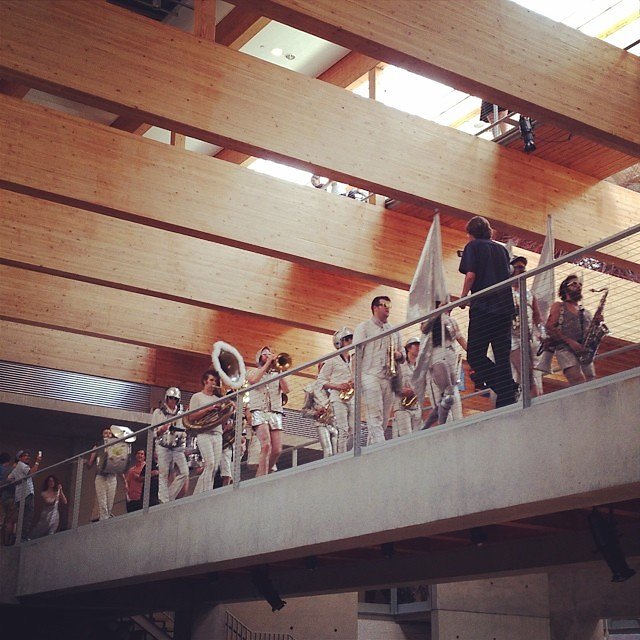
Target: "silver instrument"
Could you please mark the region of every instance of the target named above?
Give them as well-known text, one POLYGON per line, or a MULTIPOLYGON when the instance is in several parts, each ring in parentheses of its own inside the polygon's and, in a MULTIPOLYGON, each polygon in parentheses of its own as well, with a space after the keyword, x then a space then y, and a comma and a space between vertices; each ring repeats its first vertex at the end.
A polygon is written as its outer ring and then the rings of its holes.
POLYGON ((584 350, 578 355, 578 359, 582 365, 590 365, 594 359, 601 342, 610 332, 608 328, 600 318, 605 305, 609 290, 607 287, 599 289, 590 289, 591 292, 596 292, 605 291, 600 301, 596 311, 587 329, 584 334, 582 346, 584 350))

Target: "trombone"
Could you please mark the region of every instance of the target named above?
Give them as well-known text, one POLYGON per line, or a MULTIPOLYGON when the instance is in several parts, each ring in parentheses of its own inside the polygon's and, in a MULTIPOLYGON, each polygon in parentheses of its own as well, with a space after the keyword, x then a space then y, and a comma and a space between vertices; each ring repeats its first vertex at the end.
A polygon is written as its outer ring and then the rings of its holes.
POLYGON ((288 370, 292 365, 292 358, 289 354, 285 352, 281 352, 276 356, 274 361, 273 361, 269 370, 274 371, 281 373, 288 370))

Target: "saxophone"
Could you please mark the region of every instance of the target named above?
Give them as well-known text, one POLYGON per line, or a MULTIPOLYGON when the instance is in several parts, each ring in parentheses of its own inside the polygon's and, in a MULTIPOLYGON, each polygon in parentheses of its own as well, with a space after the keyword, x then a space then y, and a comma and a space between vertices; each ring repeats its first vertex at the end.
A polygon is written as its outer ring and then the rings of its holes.
POLYGON ((599 289, 591 289, 592 292, 596 292, 605 291, 600 301, 596 311, 584 335, 582 344, 583 350, 578 357, 579 362, 583 365, 588 365, 592 363, 603 338, 611 332, 600 318, 601 317, 609 291, 607 287, 599 289))

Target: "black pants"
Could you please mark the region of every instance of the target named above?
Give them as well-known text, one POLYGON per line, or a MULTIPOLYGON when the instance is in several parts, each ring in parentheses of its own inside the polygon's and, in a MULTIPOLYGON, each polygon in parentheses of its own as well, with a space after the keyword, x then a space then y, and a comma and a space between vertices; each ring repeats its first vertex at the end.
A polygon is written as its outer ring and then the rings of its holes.
POLYGON ((496 407, 504 406, 515 402, 515 384, 512 377, 510 360, 512 315, 490 313, 483 309, 471 308, 469 315, 468 340, 467 356, 470 367, 475 370, 479 378, 489 386, 497 394, 496 407), (490 344, 494 353, 495 362, 488 357, 487 352, 490 344))

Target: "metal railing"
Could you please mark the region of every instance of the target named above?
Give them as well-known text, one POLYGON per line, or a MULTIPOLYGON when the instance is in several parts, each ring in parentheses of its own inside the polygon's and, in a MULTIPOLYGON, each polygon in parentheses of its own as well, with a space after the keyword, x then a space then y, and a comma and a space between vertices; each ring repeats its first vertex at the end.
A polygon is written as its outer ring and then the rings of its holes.
POLYGON ((228 611, 225 611, 225 640, 295 640, 290 634, 279 632, 257 632, 250 629, 228 611))
MULTIPOLYGON (((398 324, 372 337, 290 369, 270 378, 268 384, 278 383, 282 379, 316 370, 316 365, 348 353, 352 354, 354 380, 353 411, 355 418, 350 425, 352 442, 350 449, 352 456, 361 456, 363 448, 362 408, 366 417, 366 400, 363 396, 362 371, 363 356, 367 347, 376 341, 389 339, 398 334, 406 336, 419 332, 421 324, 473 304, 517 285, 519 292, 516 299, 519 304, 518 329, 513 335, 523 346, 531 343, 531 319, 528 313, 527 284, 537 275, 556 269, 561 276, 581 269, 572 262, 584 256, 590 255, 607 246, 616 245, 614 253, 622 260, 632 264, 640 262, 639 224, 628 229, 557 259, 546 265, 542 265, 462 299, 446 304, 417 319, 398 324)), ((640 286, 633 281, 582 269, 589 279, 608 282, 611 288, 605 318, 618 342, 608 351, 604 351, 596 356, 598 366, 624 358, 637 362, 640 328, 635 314, 640 300, 640 286)), ((73 490, 69 496, 71 504, 71 529, 78 529, 82 513, 85 522, 88 506, 82 502, 86 458, 124 440, 129 436, 122 436, 37 471, 4 487, 14 487, 21 482, 23 486, 18 495, 25 496, 31 490, 26 488, 29 481, 51 475, 53 471, 71 467, 74 471, 68 474, 72 479, 73 490)), ((541 378, 533 369, 535 354, 528 348, 522 348, 518 357, 521 395, 517 403, 508 402, 511 408, 528 408, 535 400, 535 378, 541 378)), ((474 412, 492 409, 491 388, 479 388, 471 392, 461 391, 456 383, 455 393, 462 405, 460 419, 474 412)), ((242 411, 237 411, 235 421, 233 488, 238 489, 247 481, 242 479, 242 458, 240 449, 243 429, 242 411)), ((154 426, 142 425, 134 432, 140 443, 146 439, 146 461, 152 461, 154 449, 154 429, 175 421, 175 417, 170 417, 154 426)), ((259 382, 216 400, 204 407, 184 412, 187 416, 231 399, 242 407, 242 395, 260 390, 268 382, 259 382)), ((142 509, 145 514, 154 503, 152 492, 152 473, 145 473, 142 509)), ((565 385, 557 374, 559 364, 545 376, 546 392, 565 385)), ((17 544, 21 542, 26 507, 27 499, 18 499, 19 507, 16 535, 17 544)), ((291 448, 292 467, 299 451, 308 447, 310 440, 291 448)), ((425 409, 437 410, 442 398, 432 397, 425 409)))

